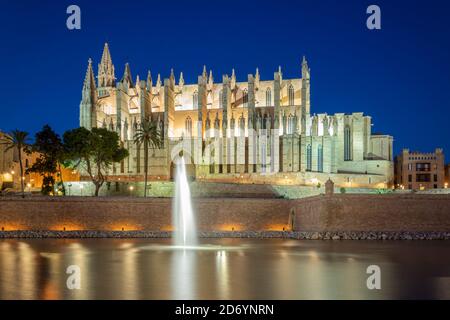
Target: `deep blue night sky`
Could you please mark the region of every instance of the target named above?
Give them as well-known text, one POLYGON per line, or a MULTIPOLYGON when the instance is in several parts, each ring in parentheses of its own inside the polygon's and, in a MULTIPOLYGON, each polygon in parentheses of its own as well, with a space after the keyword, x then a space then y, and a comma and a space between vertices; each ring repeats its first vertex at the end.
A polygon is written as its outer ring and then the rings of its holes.
POLYGON ((450 84, 450 4, 445 0, 415 1, 352 1, 288 1, 284 0, 258 1, 235 0, 217 1, 47 1, 9 1, 2 3, 0 15, 0 95, 0 130, 7 131, 17 128, 33 133, 47 123, 60 132, 78 126, 79 101, 88 58, 92 56, 96 71, 105 41, 109 42, 117 78, 122 77, 125 61, 130 63, 133 77, 144 77, 150 68, 154 78, 158 72, 166 78, 173 66, 177 78, 181 70, 187 82, 194 82, 205 63, 217 81, 234 67, 239 81, 243 81, 259 67, 262 79, 273 79, 273 72, 281 65, 284 78, 300 77, 300 65, 302 54, 307 56, 312 72, 312 112, 363 112, 372 116, 373 131, 394 135, 396 153, 406 146, 413 150, 430 151, 439 146, 450 153, 450 106, 449 102, 450 84), (366 7, 371 4, 378 4, 382 11, 382 31, 371 31, 366 28, 366 7), (79 32, 66 29, 66 7, 71 4, 80 5, 82 13, 82 28, 79 32))

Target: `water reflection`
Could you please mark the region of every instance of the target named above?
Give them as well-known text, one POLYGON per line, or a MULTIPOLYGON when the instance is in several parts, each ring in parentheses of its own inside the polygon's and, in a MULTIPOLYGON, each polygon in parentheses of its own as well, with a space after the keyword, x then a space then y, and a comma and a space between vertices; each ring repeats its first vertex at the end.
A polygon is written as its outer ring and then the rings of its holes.
POLYGON ((224 299, 230 299, 230 289, 229 285, 230 285, 229 273, 227 257, 227 253, 224 249, 217 252, 216 257, 216 277, 218 280, 217 286, 218 294, 224 299))
POLYGON ((333 299, 450 298, 450 241, 412 242, 334 242, 277 240, 225 239, 204 240, 198 247, 187 249, 174 248, 168 240, 148 240, 144 239, 122 240, 118 239, 50 240, 0 240, 0 299, 333 299), (368 290, 366 286, 366 268, 372 264, 379 265, 382 271, 382 290, 368 290), (66 285, 68 275, 66 271, 69 265, 78 265, 81 271, 81 290, 69 290, 66 285))
POLYGON ((196 276, 195 272, 196 268, 196 255, 197 253, 193 250, 184 250, 182 249, 173 251, 172 261, 171 268, 172 272, 171 283, 171 289, 173 299, 178 300, 190 300, 196 298, 195 291, 196 293, 196 276))

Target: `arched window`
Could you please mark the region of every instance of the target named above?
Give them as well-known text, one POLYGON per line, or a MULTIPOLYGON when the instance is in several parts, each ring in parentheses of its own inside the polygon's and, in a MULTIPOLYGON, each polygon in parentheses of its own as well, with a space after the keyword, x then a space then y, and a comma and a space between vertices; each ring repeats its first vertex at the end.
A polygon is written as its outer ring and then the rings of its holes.
POLYGON ((196 90, 193 94, 193 107, 194 109, 198 108, 198 93, 196 90))
POLYGON ((188 116, 185 121, 185 129, 186 135, 191 136, 192 136, 192 120, 190 116, 188 116))
POLYGON ((288 91, 289 105, 293 106, 295 101, 294 98, 294 88, 291 83, 291 85, 289 85, 288 91))
POLYGON ((347 124, 344 129, 344 160, 347 161, 351 161, 352 159, 352 147, 351 130, 349 126, 347 124))
POLYGON ((266 106, 271 106, 272 104, 272 99, 271 88, 267 88, 266 91, 266 106))
POLYGON ((219 93, 219 108, 223 108, 223 90, 220 90, 219 93))
POLYGON ((317 158, 318 164, 318 172, 323 172, 323 149, 322 145, 319 144, 318 147, 318 160, 317 158))
POLYGON ((287 129, 287 134, 293 134, 294 132, 294 117, 291 113, 288 118, 287 129))
POLYGON ((307 161, 306 165, 307 165, 306 171, 311 171, 312 169, 312 149, 310 144, 308 144, 307 147, 307 156, 306 163, 307 161))
POLYGON ((246 88, 243 92, 243 105, 244 107, 248 107, 248 92, 246 88))

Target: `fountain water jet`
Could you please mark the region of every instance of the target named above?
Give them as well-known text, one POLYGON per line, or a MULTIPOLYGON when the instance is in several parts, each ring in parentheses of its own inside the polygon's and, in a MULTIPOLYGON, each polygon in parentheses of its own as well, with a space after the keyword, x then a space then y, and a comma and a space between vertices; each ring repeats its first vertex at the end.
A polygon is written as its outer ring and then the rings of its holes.
POLYGON ((176 173, 175 194, 173 200, 173 208, 172 212, 173 216, 174 234, 174 244, 177 246, 189 247, 197 245, 197 234, 193 210, 192 208, 190 188, 187 178, 185 161, 183 156, 181 156, 177 159, 176 168, 176 173))

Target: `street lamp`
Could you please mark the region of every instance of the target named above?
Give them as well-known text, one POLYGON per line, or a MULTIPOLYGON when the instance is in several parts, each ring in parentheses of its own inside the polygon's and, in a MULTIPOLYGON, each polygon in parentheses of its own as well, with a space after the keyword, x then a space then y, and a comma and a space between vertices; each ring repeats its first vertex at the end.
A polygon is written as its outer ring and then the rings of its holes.
POLYGON ((130 196, 132 195, 132 190, 133 192, 134 188, 133 186, 129 186, 130 196))
POLYGON ((68 195, 70 196, 70 189, 72 185, 71 183, 68 183, 68 192, 69 194, 68 195))

